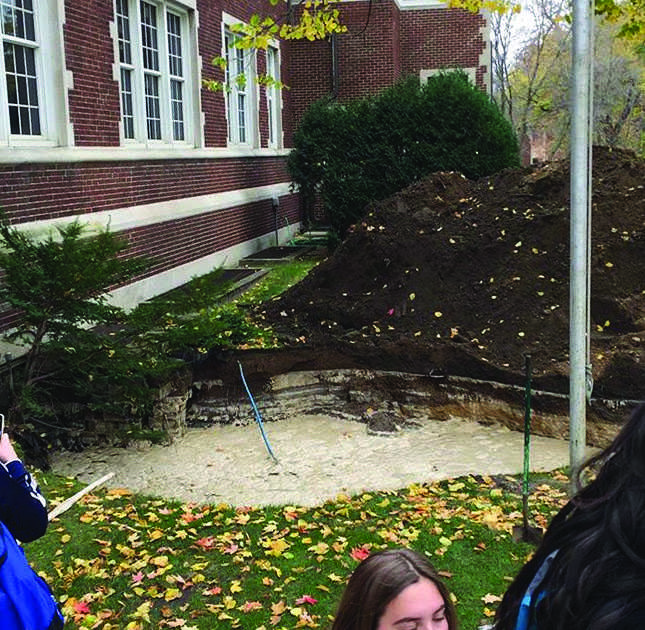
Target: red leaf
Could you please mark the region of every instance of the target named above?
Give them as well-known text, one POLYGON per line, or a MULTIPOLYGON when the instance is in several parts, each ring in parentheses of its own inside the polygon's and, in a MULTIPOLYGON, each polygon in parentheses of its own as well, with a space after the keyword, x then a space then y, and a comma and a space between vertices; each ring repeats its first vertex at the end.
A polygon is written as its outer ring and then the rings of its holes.
POLYGON ((90 613, 90 609, 87 603, 82 601, 79 601, 74 603, 73 607, 75 612, 79 614, 88 614, 90 613))
POLYGON ((368 557, 370 554, 369 547, 364 545, 362 546, 353 548, 350 553, 350 556, 356 560, 361 561, 368 557))
POLYGON ((308 595, 304 595, 295 601, 296 605, 311 604, 315 604, 319 601, 314 598, 308 595))
POLYGON ((215 545, 215 539, 213 536, 209 536, 200 539, 195 542, 195 546, 196 545, 205 549, 212 549, 215 545))
POLYGON ((133 583, 139 583, 143 580, 144 576, 144 575, 140 570, 139 572, 133 575, 132 578, 133 583))

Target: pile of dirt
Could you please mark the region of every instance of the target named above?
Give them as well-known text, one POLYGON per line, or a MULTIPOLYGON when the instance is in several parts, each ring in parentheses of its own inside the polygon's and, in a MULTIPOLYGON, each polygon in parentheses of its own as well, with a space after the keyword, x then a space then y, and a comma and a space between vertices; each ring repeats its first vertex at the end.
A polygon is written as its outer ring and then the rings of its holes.
MULTIPOLYGON (((283 342, 299 351, 303 367, 355 367, 426 373, 433 372, 522 384, 526 354, 530 354, 537 386, 555 391, 568 392, 570 223, 569 218, 569 162, 563 161, 526 168, 508 170, 473 182, 456 173, 436 173, 372 207, 335 252, 298 285, 268 306, 263 316, 278 328, 283 342)), ((591 342, 595 397, 645 399, 645 162, 628 151, 594 148, 591 254, 591 342)), ((282 369, 265 358, 265 372, 282 369)))

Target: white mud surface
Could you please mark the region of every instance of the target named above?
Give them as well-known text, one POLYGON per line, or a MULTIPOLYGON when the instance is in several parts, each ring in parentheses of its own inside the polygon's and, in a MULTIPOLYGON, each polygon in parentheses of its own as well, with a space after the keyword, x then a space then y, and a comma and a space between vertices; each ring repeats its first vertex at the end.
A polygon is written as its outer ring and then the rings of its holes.
MULTIPOLYGON (((224 425, 189 429, 186 435, 169 446, 148 445, 123 449, 113 448, 95 449, 81 453, 59 453, 52 460, 53 471, 89 483, 110 472, 116 473, 107 485, 111 487, 125 487, 135 492, 192 502, 227 503, 235 506, 276 504, 317 505, 340 494, 354 494, 366 490, 399 489, 411 484, 470 474, 514 474, 523 471, 523 435, 500 426, 485 426, 472 421, 456 419, 437 421, 422 416, 414 419, 422 425, 388 436, 369 435, 365 424, 321 415, 300 415, 287 420, 265 423, 265 430, 278 464, 269 456, 257 425, 238 426, 224 425)), ((532 471, 554 469, 568 464, 568 441, 532 436, 530 466, 532 471)))

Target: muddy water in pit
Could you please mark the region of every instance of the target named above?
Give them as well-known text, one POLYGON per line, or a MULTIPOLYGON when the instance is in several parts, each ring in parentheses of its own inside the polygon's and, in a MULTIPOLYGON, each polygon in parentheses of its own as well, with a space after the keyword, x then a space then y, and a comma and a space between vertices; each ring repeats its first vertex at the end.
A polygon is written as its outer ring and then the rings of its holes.
MULTIPOLYGON (((278 463, 269 456, 257 425, 238 426, 224 425, 192 429, 170 446, 149 445, 125 449, 107 448, 75 453, 60 453, 53 458, 53 470, 88 483, 109 472, 116 474, 107 485, 127 488, 136 492, 193 502, 228 503, 236 506, 278 504, 317 505, 342 493, 353 494, 366 490, 403 488, 407 485, 468 474, 507 474, 521 472, 523 463, 523 435, 499 426, 484 426, 472 421, 453 419, 441 421, 417 417, 420 427, 405 429, 393 435, 368 435, 365 424, 321 415, 302 415, 264 424, 267 436, 278 463)), ((568 464, 568 442, 561 440, 534 436, 531 440, 531 470, 550 470, 568 464)))

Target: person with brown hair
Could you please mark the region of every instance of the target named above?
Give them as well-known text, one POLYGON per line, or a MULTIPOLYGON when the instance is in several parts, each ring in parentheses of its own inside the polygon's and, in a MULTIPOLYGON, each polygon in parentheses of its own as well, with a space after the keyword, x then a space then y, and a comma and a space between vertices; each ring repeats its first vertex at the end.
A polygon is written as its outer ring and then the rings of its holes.
POLYGON ((331 630, 457 630, 456 612, 448 591, 433 566, 423 555, 408 549, 389 549, 371 554, 356 568, 350 578, 340 602, 331 630))

